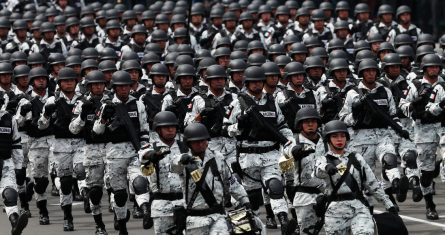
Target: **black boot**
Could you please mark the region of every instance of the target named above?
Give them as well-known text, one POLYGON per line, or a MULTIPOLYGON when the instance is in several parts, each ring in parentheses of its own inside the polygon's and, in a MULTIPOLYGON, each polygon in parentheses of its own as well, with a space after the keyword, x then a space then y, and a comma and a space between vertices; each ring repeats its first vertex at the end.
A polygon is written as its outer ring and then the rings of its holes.
POLYGON ((9 216, 9 219, 11 223, 12 228, 11 233, 13 235, 20 235, 28 223, 28 216, 24 214, 21 214, 20 216, 16 213, 14 213, 9 216))
POLYGON ((47 200, 42 200, 37 202, 37 207, 39 210, 39 216, 40 214, 39 220, 39 224, 42 225, 46 225, 50 224, 49 218, 48 215, 47 204, 47 200))
POLYGON ((62 206, 62 207, 64 214, 64 223, 63 230, 66 231, 74 231, 73 219, 72 212, 72 205, 64 205, 66 206, 62 206))
POLYGON ((412 199, 414 202, 418 202, 422 200, 423 196, 420 186, 420 182, 419 177, 415 176, 411 177, 410 176, 409 182, 412 189, 412 199))
POLYGON ((290 208, 290 212, 292 216, 293 219, 297 220, 297 216, 295 208, 290 208))
POLYGON ((33 181, 28 177, 26 179, 26 198, 27 202, 30 202, 31 201, 34 194, 34 185, 35 185, 33 181))
POLYGON ((83 188, 82 193, 83 201, 84 211, 86 214, 90 214, 92 212, 90 207, 89 198, 89 188, 85 188, 87 187, 83 188))
POLYGON ((57 196, 61 195, 59 194, 59 190, 57 188, 55 184, 55 179, 57 176, 56 174, 52 173, 50 175, 52 184, 51 195, 53 196, 57 196))
POLYGON ((79 186, 78 188, 78 183, 76 182, 78 182, 76 178, 74 178, 72 179, 73 183, 73 189, 72 187, 73 200, 76 201, 83 201, 83 197, 80 193, 79 186))
POLYGON ((278 227, 276 222, 274 213, 273 212, 270 204, 266 204, 264 205, 265 207, 267 216, 266 219, 266 228, 269 229, 277 229, 278 227))
POLYGON ((118 221, 119 227, 119 235, 128 235, 127 227, 126 226, 127 222, 126 219, 123 219, 118 221))
POLYGON ((428 195, 424 195, 424 197, 426 205, 426 218, 430 220, 438 220, 439 218, 438 214, 436 210, 436 206, 433 201, 433 195, 431 194, 426 194, 428 195))
POLYGON ((106 235, 108 234, 105 229, 105 224, 103 222, 102 218, 102 214, 97 214, 99 215, 93 215, 95 223, 96 223, 96 230, 95 234, 98 235, 106 235))
POLYGON ((153 227, 153 219, 151 217, 151 209, 149 203, 143 203, 141 206, 141 208, 143 212, 143 228, 145 229, 149 229, 153 227))
POLYGON ((21 214, 26 214, 29 218, 31 217, 31 213, 29 209, 29 204, 27 198, 26 192, 22 193, 19 193, 19 197, 21 206, 21 214))
MULTIPOLYGON (((278 217, 279 222, 281 225, 281 231, 282 235, 292 235, 295 229, 290 227, 289 224, 287 213, 283 212, 281 212, 277 214, 277 219, 278 217)), ((291 227, 296 227, 294 226, 293 226, 291 227)))
POLYGON ((135 199, 134 202, 134 203, 132 215, 134 219, 138 219, 143 218, 143 213, 141 209, 138 205, 135 199))
MULTIPOLYGON (((115 213, 113 213, 114 215, 114 229, 117 231, 121 230, 119 228, 119 224, 115 213)), ((130 212, 131 211, 127 210, 126 217, 125 221, 128 222, 130 218, 130 212)))
POLYGON ((407 196, 407 192, 409 188, 409 181, 407 177, 405 176, 403 176, 399 179, 394 179, 392 183, 392 185, 394 193, 396 193, 396 197, 398 202, 403 202, 405 201, 407 196))
POLYGON ((388 196, 391 201, 394 205, 396 207, 397 211, 399 211, 399 207, 396 201, 396 200, 393 195, 393 190, 392 188, 388 188, 384 190, 385 192, 388 196))

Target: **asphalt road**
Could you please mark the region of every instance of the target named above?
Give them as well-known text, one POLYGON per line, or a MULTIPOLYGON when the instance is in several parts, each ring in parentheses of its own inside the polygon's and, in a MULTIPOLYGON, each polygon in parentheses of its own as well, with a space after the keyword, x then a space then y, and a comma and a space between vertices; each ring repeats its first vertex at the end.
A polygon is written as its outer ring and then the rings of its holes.
MULTIPOLYGON (((38 211, 35 205, 35 202, 31 202, 31 206, 32 218, 30 218, 28 226, 23 233, 25 235, 47 235, 64 234, 77 235, 94 234, 95 226, 92 216, 84 213, 82 203, 80 202, 75 202, 73 209, 75 231, 63 233, 63 214, 58 204, 58 197, 49 196, 49 207, 51 224, 43 226, 38 224, 38 211)), ((443 230, 445 227, 445 188, 444 184, 440 182, 440 179, 436 179, 436 189, 437 193, 434 199, 437 205, 437 209, 441 219, 434 221, 427 221, 425 217, 425 210, 424 201, 417 203, 412 202, 410 192, 409 193, 407 201, 400 205, 401 209, 400 213, 408 228, 410 234, 445 234, 443 230)), ((154 234, 153 230, 142 230, 142 219, 131 219, 128 224, 129 234, 136 235, 141 235, 154 234)), ((108 206, 105 194, 104 192, 104 221, 109 234, 118 234, 113 227, 113 215, 107 211, 108 206)), ((10 225, 5 213, 0 213, 0 235, 5 235, 10 234, 10 225)), ((268 234, 280 234, 280 230, 267 230, 268 234)), ((266 215, 262 209, 260 216, 264 220, 266 215)), ((382 211, 382 207, 376 209, 382 211)))

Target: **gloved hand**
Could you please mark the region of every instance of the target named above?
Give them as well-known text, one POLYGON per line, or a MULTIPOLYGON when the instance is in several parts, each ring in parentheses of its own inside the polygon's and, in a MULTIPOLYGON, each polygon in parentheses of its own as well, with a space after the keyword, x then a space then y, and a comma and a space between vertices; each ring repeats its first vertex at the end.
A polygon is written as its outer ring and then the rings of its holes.
POLYGON ((93 105, 93 103, 89 100, 85 100, 82 105, 82 110, 80 116, 81 120, 85 121, 86 118, 88 114, 92 112, 94 108, 93 105))
POLYGON ((323 107, 328 107, 326 106, 334 105, 334 101, 335 102, 332 98, 328 97, 328 98, 322 100, 321 103, 323 107))
POLYGON ((15 169, 16 181, 17 185, 21 185, 25 182, 26 178, 26 172, 23 168, 21 169, 15 169))
POLYGON ((361 99, 355 99, 352 104, 352 112, 354 113, 358 113, 362 111, 363 107, 363 103, 361 99))
POLYGON ((400 133, 400 135, 401 137, 406 139, 410 139, 410 135, 408 131, 403 129, 400 133))
POLYGON ((393 206, 389 208, 388 211, 390 213, 396 215, 398 215, 398 213, 397 209, 393 206))
POLYGON ((110 104, 107 104, 104 108, 102 112, 102 119, 108 120, 112 118, 115 112, 115 110, 114 105, 110 104))
POLYGON ((162 148, 155 151, 155 150, 147 152, 144 156, 143 159, 148 161, 149 162, 153 162, 151 163, 157 162, 162 159, 165 155, 170 153, 170 150, 166 148, 162 148))
POLYGON ((328 163, 325 168, 325 170, 329 175, 333 175, 337 173, 338 171, 337 167, 331 163, 328 163))
POLYGON ((184 153, 186 154, 182 154, 181 157, 180 161, 179 161, 182 165, 186 165, 191 163, 192 161, 193 163, 193 156, 189 155, 191 154, 184 153))
POLYGON ((31 103, 27 103, 21 106, 20 114, 21 116, 25 116, 26 114, 32 110, 32 106, 31 103))
POLYGON ((303 144, 298 144, 294 146, 291 151, 293 156, 295 159, 296 160, 300 160, 315 152, 315 149, 305 149, 305 145, 303 144))
POLYGON ((56 111, 56 104, 54 103, 53 103, 46 105, 45 108, 44 116, 49 117, 56 111))
POLYGON ((250 119, 248 114, 243 114, 238 117, 238 128, 241 129, 248 127, 250 123, 250 119))

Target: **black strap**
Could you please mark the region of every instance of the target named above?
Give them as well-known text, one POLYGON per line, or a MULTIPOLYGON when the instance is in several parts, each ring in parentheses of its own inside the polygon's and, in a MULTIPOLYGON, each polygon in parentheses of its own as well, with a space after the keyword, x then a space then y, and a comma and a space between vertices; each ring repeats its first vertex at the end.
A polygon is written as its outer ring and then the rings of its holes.
POLYGON ((337 184, 334 184, 332 177, 330 175, 329 177, 331 184, 332 186, 333 184, 333 189, 331 193, 328 198, 327 204, 326 205, 326 209, 335 197, 336 196, 339 189, 345 180, 348 175, 349 175, 349 171, 351 167, 352 163, 351 159, 350 161, 350 156, 353 155, 354 155, 355 158, 355 153, 353 152, 354 153, 350 153, 348 157, 348 161, 345 172, 343 174, 337 182, 337 184))

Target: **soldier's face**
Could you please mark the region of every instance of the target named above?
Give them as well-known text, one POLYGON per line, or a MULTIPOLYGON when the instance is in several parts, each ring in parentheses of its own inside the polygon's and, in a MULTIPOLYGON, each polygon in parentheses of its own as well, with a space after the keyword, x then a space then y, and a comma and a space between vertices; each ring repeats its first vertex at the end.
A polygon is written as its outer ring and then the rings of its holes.
POLYGON ((345 82, 347 77, 348 73, 347 69, 338 69, 340 70, 335 70, 334 72, 334 76, 336 80, 341 82, 345 82))
MULTIPOLYGON (((36 40, 40 40, 42 37, 41 32, 39 30, 36 30, 32 31, 33 36, 36 40)), ((0 31, 0 38, 1 36, 1 29, 0 31)))
POLYGON ((271 18, 271 13, 262 13, 261 16, 261 20, 265 22, 269 22, 271 18))
POLYGON ((71 67, 76 73, 76 74, 80 75, 81 69, 81 65, 71 65, 73 66, 68 66, 71 67))
POLYGON ((303 120, 301 125, 302 129, 303 132, 309 135, 315 134, 317 131, 318 127, 318 123, 316 119, 305 119, 307 120, 303 120))
POLYGON ((232 20, 227 21, 225 23, 225 27, 228 29, 234 29, 236 26, 236 21, 232 20))
POLYGON ((208 146, 208 140, 202 140, 198 141, 193 141, 189 142, 189 146, 193 155, 198 155, 203 154, 206 150, 208 146))
POLYGON ((20 29, 15 31, 18 38, 23 39, 21 38, 26 38, 27 34, 27 31, 24 29, 20 29))
POLYGON ((242 25, 244 29, 251 29, 253 25, 253 21, 251 20, 245 20, 241 22, 242 25))
POLYGON ((73 25, 69 27, 69 33, 75 35, 73 34, 78 34, 80 30, 79 25, 73 25))
POLYGON ((74 92, 75 90, 76 84, 76 80, 74 79, 70 79, 68 80, 61 80, 59 84, 60 85, 60 89, 65 92, 74 92))
POLYGON ((2 37, 6 36, 9 30, 9 28, 7 28, 1 27, 0 30, 0 37, 2 37))
POLYGON ((337 29, 335 33, 338 38, 342 39, 346 39, 349 34, 349 30, 347 29, 337 29))
POLYGON ((148 29, 149 29, 153 28, 154 24, 154 20, 148 19, 149 20, 144 20, 143 22, 145 27, 148 29))
POLYGON ((230 61, 230 57, 228 56, 220 56, 222 57, 218 57, 218 64, 224 67, 225 68, 227 68, 228 64, 229 66, 230 61))
POLYGON ((158 129, 158 133, 160 137, 164 140, 169 141, 174 140, 174 137, 175 139, 177 133, 177 129, 176 126, 166 126, 164 127, 159 127, 158 129))
POLYGON ((25 76, 17 78, 17 85, 21 87, 28 87, 29 83, 29 81, 28 76, 25 76))
POLYGON ((388 76, 388 77, 392 78, 395 78, 399 76, 400 74, 400 66, 398 65, 390 65, 392 66, 387 66, 386 69, 385 69, 388 76))
POLYGON ((322 31, 324 28, 324 21, 322 20, 318 20, 314 21, 314 28, 319 31, 322 31))
POLYGON ((59 0, 58 3, 58 5, 62 8, 66 7, 68 5, 68 1, 66 0, 59 0))
POLYGON ((129 85, 117 85, 114 87, 116 94, 116 95, 120 100, 124 100, 128 99, 129 94, 131 89, 131 86, 129 85))
POLYGON ((392 22, 393 20, 393 15, 391 14, 382 14, 380 17, 382 22, 384 23, 388 23, 387 24, 392 22))
POLYGON ((58 76, 59 71, 64 67, 64 64, 55 64, 51 66, 52 69, 52 73, 56 76, 58 76))
POLYGON ((105 75, 104 79, 109 82, 110 82, 112 78, 112 74, 116 71, 103 71, 104 75, 105 75))
POLYGON ((408 68, 411 62, 410 58, 408 57, 401 57, 401 62, 403 67, 408 68))
POLYGON ((218 26, 216 27, 220 27, 222 24, 222 18, 220 17, 215 17, 217 18, 213 18, 212 21, 213 25, 218 26))
POLYGON ((161 88, 165 87, 165 85, 167 81, 167 77, 162 75, 154 75, 153 78, 153 83, 156 87, 161 88))
POLYGON ((298 19, 299 24, 305 26, 309 24, 309 21, 310 17, 305 15, 301 16, 299 16, 298 19))
POLYGON ((293 56, 293 60, 297 62, 304 63, 304 60, 305 62, 307 56, 305 55, 307 54, 301 53, 297 53, 299 54, 294 54, 293 56))
POLYGON ((366 83, 370 84, 375 82, 376 81, 377 71, 378 70, 374 69, 370 68, 372 69, 366 69, 362 72, 363 74, 363 81, 366 83))
POLYGON ((289 15, 278 15, 277 18, 280 23, 287 23, 289 19, 289 15))
POLYGON ((277 85, 279 80, 279 76, 277 75, 269 75, 271 76, 266 76, 266 85, 269 87, 275 88, 277 85))
POLYGON ((140 75, 138 70, 136 69, 131 69, 126 71, 130 74, 132 81, 136 82, 140 80, 139 79, 140 75))
POLYGON ((135 24, 136 26, 137 20, 135 19, 131 19, 127 20, 127 21, 126 25, 130 28, 132 28, 135 24))
POLYGON ((321 78, 321 77, 323 74, 323 69, 319 67, 315 67, 317 68, 312 68, 308 69, 308 74, 310 77, 321 78))
POLYGON ((225 86, 226 82, 226 79, 223 77, 219 78, 214 78, 209 80, 209 85, 211 89, 216 90, 223 90, 225 86))
POLYGON ((180 85, 182 89, 187 90, 191 90, 193 86, 193 80, 194 80, 192 76, 185 76, 180 78, 180 85))
POLYGON ((411 14, 407 12, 402 14, 399 17, 400 22, 403 24, 409 23, 411 20, 411 14))
POLYGON ((323 12, 326 18, 330 18, 332 15, 332 10, 324 10, 323 12))
POLYGON ((45 41, 52 41, 54 39, 55 33, 56 32, 45 32, 44 34, 43 32, 43 37, 45 41))
POLYGON ((90 92, 94 95, 102 95, 105 89, 105 83, 92 83, 90 86, 90 92))
POLYGON ((115 38, 119 37, 120 33, 120 29, 109 29, 108 32, 108 36, 111 38, 115 38))
POLYGON ((340 19, 344 19, 344 20, 348 18, 349 16, 349 11, 347 10, 341 10, 337 11, 338 16, 340 19))
POLYGON ((334 133, 332 134, 331 134, 329 138, 330 138, 330 142, 329 144, 336 149, 344 149, 346 146, 347 138, 345 133, 334 133))
POLYGON ((159 29, 164 31, 167 32, 169 27, 169 24, 165 23, 161 23, 163 24, 158 24, 158 27, 159 29))
POLYGON ((34 78, 33 83, 34 90, 35 89, 37 90, 46 89, 47 85, 47 78, 45 77, 36 77, 38 78, 34 78))
POLYGON ((83 33, 88 36, 90 36, 94 34, 95 32, 95 28, 93 27, 85 27, 87 28, 83 28, 83 33))
POLYGON ((365 22, 369 20, 369 13, 367 12, 363 12, 365 13, 360 13, 357 15, 357 19, 361 21, 365 22))
POLYGON ((296 75, 291 75, 290 79, 293 85, 297 86, 301 86, 304 82, 304 78, 305 78, 303 74, 294 74, 296 75))
POLYGON ((262 81, 249 81, 246 86, 249 92, 254 95, 258 95, 258 94, 262 93, 264 85, 264 82, 262 81))
POLYGON ((176 23, 172 25, 172 30, 173 32, 177 29, 181 28, 185 28, 185 24, 183 23, 176 23))
POLYGON ((134 35, 134 41, 138 44, 144 44, 145 41, 147 37, 146 36, 144 33, 138 33, 134 35))
POLYGON ((191 23, 194 24, 199 24, 201 23, 203 19, 202 15, 192 15, 191 18, 191 23))
POLYGON ((62 25, 57 25, 56 28, 57 33, 62 34, 64 34, 66 32, 65 29, 65 25, 64 24, 62 25))
POLYGON ((427 68, 426 66, 425 72, 424 70, 425 75, 431 79, 437 79, 441 69, 439 66, 428 66, 427 68))
POLYGON ((4 85, 8 85, 11 84, 12 80, 12 74, 0 74, 0 84, 4 85))
POLYGON ((373 52, 377 52, 379 50, 381 42, 375 42, 371 44, 371 49, 373 52))
POLYGON ((244 72, 232 72, 231 77, 231 78, 233 82, 233 83, 238 84, 243 82, 244 78, 244 72))

